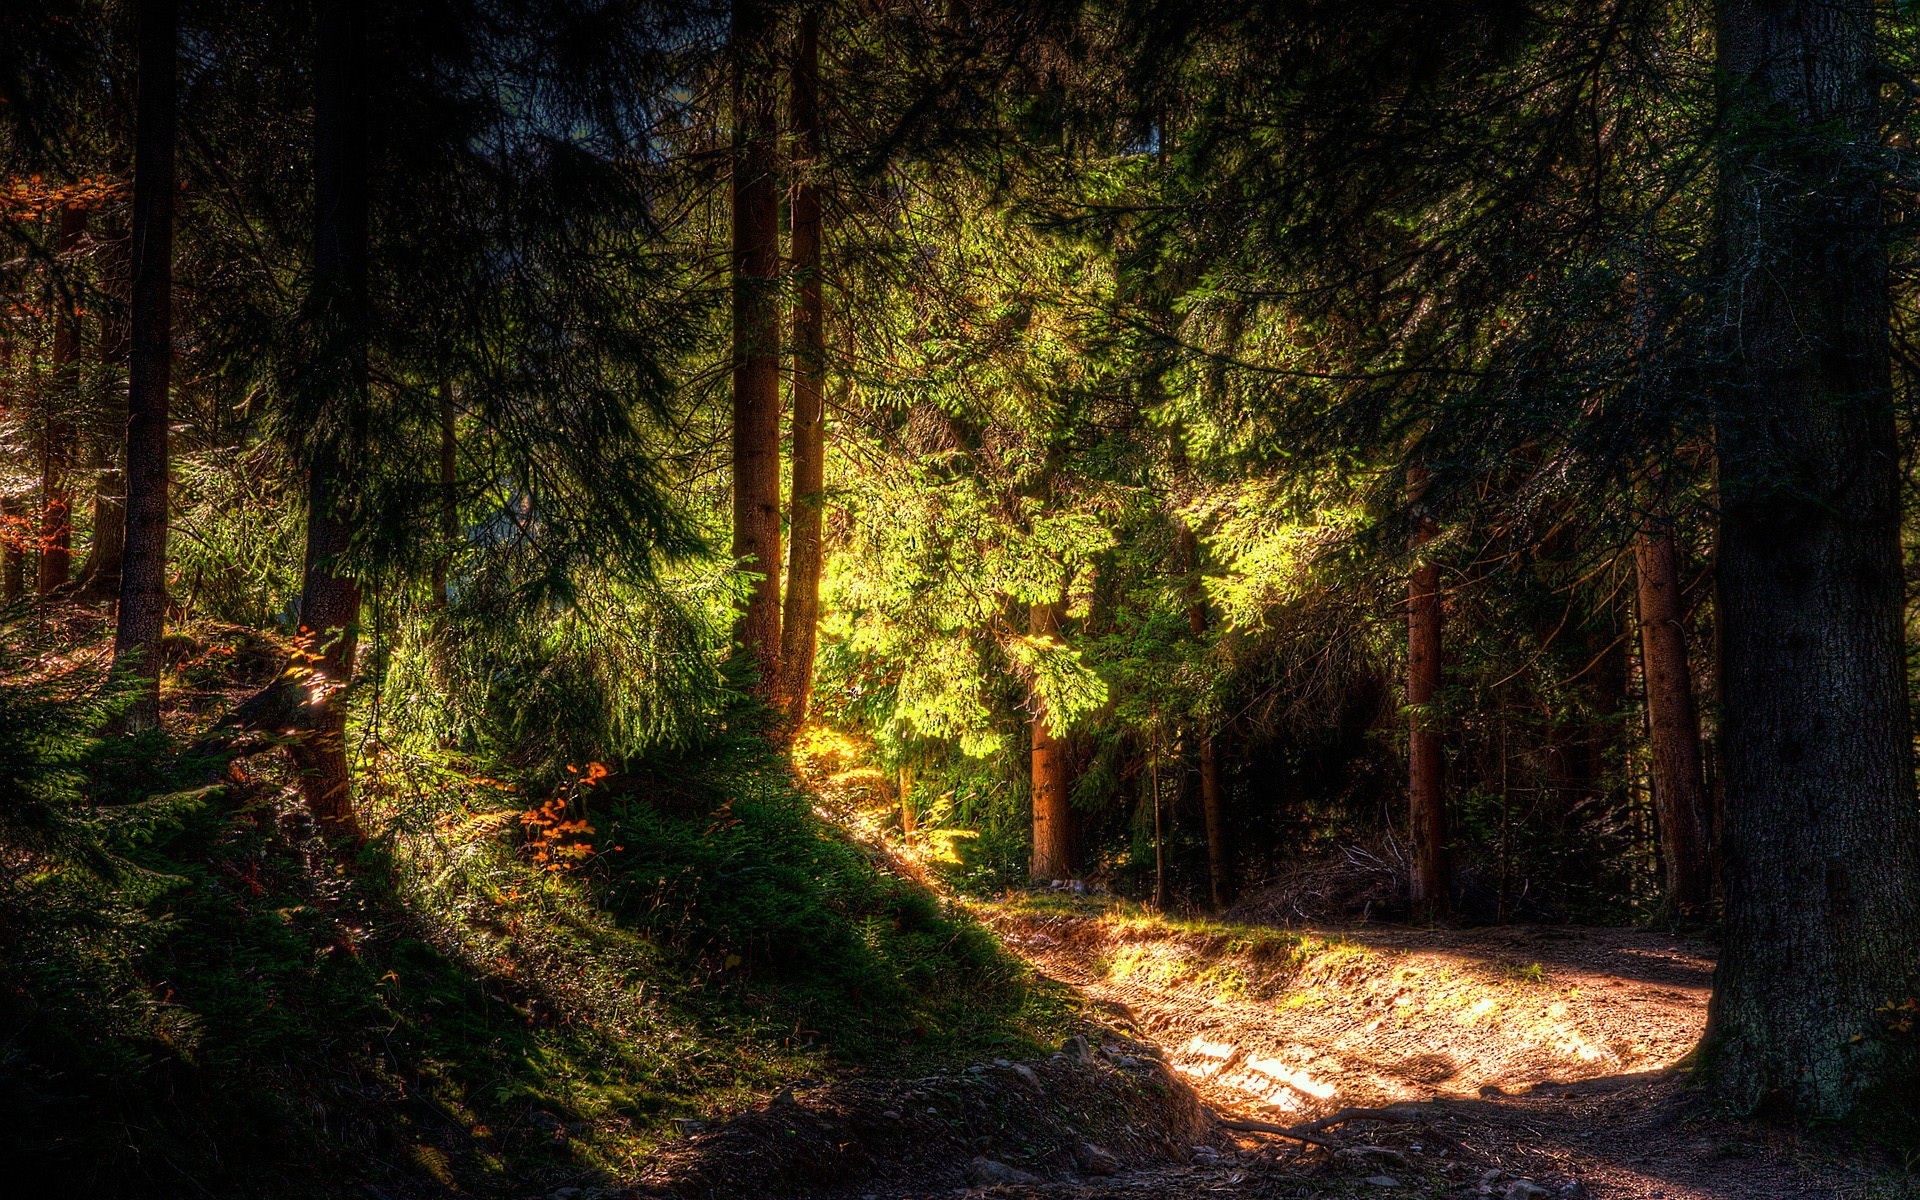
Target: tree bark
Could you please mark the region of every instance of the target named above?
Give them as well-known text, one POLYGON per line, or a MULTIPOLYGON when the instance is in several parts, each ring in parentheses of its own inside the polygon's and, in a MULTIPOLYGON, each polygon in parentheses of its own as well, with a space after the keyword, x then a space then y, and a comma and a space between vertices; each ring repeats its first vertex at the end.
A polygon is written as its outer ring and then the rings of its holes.
POLYGON ((88 214, 84 208, 66 207, 59 214, 56 252, 68 276, 54 300, 55 318, 51 356, 52 384, 51 398, 43 417, 41 447, 42 495, 37 595, 43 600, 70 580, 71 571, 72 502, 71 481, 74 466, 75 432, 73 417, 79 393, 79 366, 80 316, 77 254, 86 229, 88 214))
POLYGON ((128 727, 157 727, 159 720, 158 672, 166 603, 165 577, 169 515, 171 319, 176 112, 176 0, 141 0, 139 11, 138 69, 128 327, 128 414, 124 452, 126 493, 113 671, 137 683, 138 693, 126 717, 128 727))
POLYGON ((1201 737, 1199 744, 1199 764, 1203 818, 1207 837, 1210 894, 1213 907, 1219 911, 1232 903, 1235 890, 1234 867, 1231 844, 1229 838, 1224 794, 1221 786, 1217 734, 1201 737))
POLYGON ((1870 0, 1720 0, 1718 39, 1722 140, 1718 199, 1727 341, 1714 400, 1720 471, 1719 603, 1726 815, 1725 927, 1701 1062, 1719 1093, 1739 1106, 1819 1118, 1842 1118, 1875 1093, 1896 1105, 1920 1093, 1914 1044, 1891 1033, 1876 1007, 1920 995, 1920 815, 1915 806, 1904 656, 1899 443, 1892 399, 1873 10, 1870 0))
POLYGON ((791 259, 799 290, 794 319, 792 454, 789 512, 789 553, 782 632, 781 663, 788 723, 797 729, 806 719, 814 673, 821 573, 823 566, 822 521, 824 506, 824 418, 823 385, 826 357, 826 316, 822 273, 824 246, 821 191, 817 175, 822 146, 818 100, 818 12, 810 6, 802 10, 791 83, 791 116, 798 155, 791 204, 791 259))
POLYGON ((243 725, 288 727, 297 735, 289 748, 310 811, 328 837, 351 844, 364 838, 353 806, 343 698, 356 660, 361 588, 344 564, 357 520, 358 476, 366 449, 368 413, 369 122, 366 89, 364 0, 321 0, 316 23, 314 154, 314 259, 305 315, 311 325, 314 353, 300 384, 312 429, 306 464, 307 524, 299 627, 294 662, 237 714, 243 725))
MULTIPOLYGON (((1449 869, 1442 738, 1431 708, 1441 687, 1443 608, 1438 564, 1423 555, 1416 563, 1409 582, 1407 703, 1409 708, 1409 824, 1413 856, 1409 896, 1416 915, 1424 919, 1442 916, 1449 910, 1451 885, 1449 869)), ((1430 541, 1435 529, 1424 516, 1415 530, 1415 549, 1430 541)))
MULTIPOLYGON (((1031 774, 1033 838, 1029 877, 1038 882, 1071 877, 1072 824, 1070 802, 1071 774, 1068 747, 1050 723, 1050 715, 1037 691, 1031 697, 1031 774)), ((1056 603, 1043 603, 1030 606, 1029 631, 1035 637, 1057 637, 1060 613, 1056 603)))
POLYGON ((1651 746, 1654 808, 1663 864, 1667 905, 1674 914, 1688 920, 1706 912, 1713 900, 1712 861, 1707 830, 1707 809, 1697 710, 1685 631, 1685 605, 1681 590, 1672 530, 1659 527, 1638 532, 1634 544, 1641 648, 1651 746))
POLYGON ((780 684, 781 615, 780 408, 779 381, 780 349, 777 125, 772 12, 765 0, 736 0, 731 39, 733 116, 732 178, 733 496, 733 555, 745 570, 758 573, 739 623, 738 640, 757 667, 757 690, 773 700, 780 684))

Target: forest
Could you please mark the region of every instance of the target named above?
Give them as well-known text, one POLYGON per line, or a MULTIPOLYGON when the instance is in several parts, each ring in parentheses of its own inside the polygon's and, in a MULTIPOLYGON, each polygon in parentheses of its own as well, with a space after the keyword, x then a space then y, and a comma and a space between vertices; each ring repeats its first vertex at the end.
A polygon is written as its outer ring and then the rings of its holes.
POLYGON ((1343 1198, 1898 1200, 1920 1197, 1920 818, 1910 698, 1920 686, 1920 462, 1920 6, 1904 0, 167 0, 28 0, 0 5, 0 1107, 7 1192, 137 1198, 1343 1198))

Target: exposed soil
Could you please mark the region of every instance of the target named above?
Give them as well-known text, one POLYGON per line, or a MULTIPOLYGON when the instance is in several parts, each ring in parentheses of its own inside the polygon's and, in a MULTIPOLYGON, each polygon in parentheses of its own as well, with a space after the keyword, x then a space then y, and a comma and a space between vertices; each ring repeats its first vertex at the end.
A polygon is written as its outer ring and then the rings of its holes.
POLYGON ((901 1083, 849 1080, 802 1091, 690 1139, 658 1160, 649 1182, 671 1195, 840 1197, 846 1200, 915 1200, 959 1196, 1021 1200, 1255 1200, 1320 1197, 1500 1197, 1504 1200, 1895 1200, 1920 1196, 1920 1186, 1883 1155, 1724 1116, 1687 1088, 1678 1068, 1702 1027, 1713 958, 1704 943, 1643 930, 1508 928, 1460 932, 1374 928, 1304 934, 1170 923, 1101 909, 1017 902, 981 910, 1005 940, 1043 972, 1080 990, 1111 1032, 1109 1045, 1029 1064, 983 1064, 962 1075, 901 1083), (1261 1124, 1304 1131, 1320 1145, 1249 1129, 1261 1124))

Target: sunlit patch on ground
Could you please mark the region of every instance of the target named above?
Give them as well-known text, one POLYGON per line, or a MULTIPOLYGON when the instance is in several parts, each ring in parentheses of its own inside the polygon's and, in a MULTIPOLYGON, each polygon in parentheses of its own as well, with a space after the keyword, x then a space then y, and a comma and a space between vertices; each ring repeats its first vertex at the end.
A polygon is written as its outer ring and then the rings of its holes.
MULTIPOLYGON (((1171 1049, 1171 1064, 1218 1104, 1307 1115, 1346 1105, 1524 1090, 1532 1085, 1659 1069, 1676 1062, 1692 1048, 1704 1017, 1704 989, 1663 981, 1657 984, 1604 972, 1620 947, 1605 944, 1586 961, 1528 961, 1502 950, 1497 931, 1474 934, 1405 931, 1380 939, 1370 931, 1328 934, 1163 919, 1115 901, 1020 900, 996 906, 989 913, 1007 940, 1050 973, 1079 985, 1099 1000, 1128 1009, 1146 1032, 1171 1049)), ((1683 946, 1663 951, 1676 967, 1701 961, 1683 946)), ((1633 939, 1645 933, 1592 931, 1593 939, 1633 939)))

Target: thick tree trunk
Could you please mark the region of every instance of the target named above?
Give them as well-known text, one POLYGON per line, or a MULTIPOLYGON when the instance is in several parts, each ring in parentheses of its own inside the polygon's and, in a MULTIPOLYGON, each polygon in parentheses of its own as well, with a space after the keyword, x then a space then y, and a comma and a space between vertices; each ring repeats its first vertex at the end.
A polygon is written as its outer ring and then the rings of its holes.
POLYGON ((777 78, 773 60, 773 16, 767 0, 738 0, 734 6, 731 48, 734 129, 732 158, 733 242, 732 318, 733 322, 733 554, 746 570, 758 573, 739 624, 738 640, 756 664, 759 692, 774 699, 780 683, 781 612, 780 411, 779 379, 780 357, 778 178, 776 115, 777 78))
MULTIPOLYGON (((1050 723, 1050 715, 1037 692, 1031 698, 1031 776, 1033 835, 1030 877, 1037 882, 1071 877, 1072 824, 1070 803, 1071 769, 1067 745, 1050 723)), ((1055 603, 1031 605, 1029 631, 1034 637, 1057 636, 1060 611, 1055 603)))
POLYGON ((826 318, 822 272, 824 247, 821 194, 817 176, 821 147, 818 100, 818 12, 811 8, 803 8, 791 79, 791 113, 798 154, 791 204, 791 258, 799 292, 794 318, 792 454, 789 512, 789 549, 781 657, 784 696, 789 724, 796 729, 806 718, 814 674, 821 571, 823 566, 822 521, 824 505, 824 402, 826 318))
POLYGON ((1728 341, 1716 403, 1721 515, 1718 575, 1726 806, 1726 918, 1702 1061, 1717 1091, 1738 1105, 1824 1118, 1844 1116, 1872 1094, 1906 1105, 1920 1090, 1913 1040, 1892 1035, 1878 1006, 1920 995, 1920 814, 1915 807, 1904 657, 1899 444, 1892 402, 1873 11, 1870 0, 1720 0, 1718 34, 1723 140, 1719 204, 1728 341))
MULTIPOLYGON (((1422 557, 1412 571, 1409 582, 1407 703, 1409 707, 1409 824, 1413 858, 1409 893, 1415 915, 1427 919, 1446 914, 1450 906, 1450 878, 1441 732, 1431 708, 1439 692, 1442 675, 1442 598, 1438 563, 1422 557)), ((1431 524, 1423 519, 1415 535, 1416 547, 1429 541, 1433 534, 1431 524)))
POLYGON ((60 211, 56 251, 70 275, 54 302, 55 316, 51 358, 52 400, 43 416, 41 448, 42 496, 37 594, 43 599, 69 581, 71 570, 72 506, 71 482, 76 438, 73 418, 79 394, 79 366, 80 316, 77 254, 87 226, 87 210, 70 206, 60 211))
MULTIPOLYGON (((92 539, 87 559, 78 577, 81 581, 80 598, 87 603, 101 603, 118 598, 124 548, 126 485, 122 459, 128 414, 122 392, 111 387, 89 435, 89 468, 95 482, 92 510, 92 539)), ((108 375, 127 359, 130 343, 130 318, 131 234, 123 227, 101 245, 105 289, 115 299, 100 323, 100 361, 108 367, 108 375)))
POLYGON ((130 727, 155 727, 159 719, 158 669, 166 603, 165 578, 169 516, 169 451, 173 213, 175 191, 176 57, 176 0, 140 0, 129 316, 129 408, 124 451, 126 493, 114 658, 114 673, 138 682, 139 694, 126 718, 130 727))
POLYGON ((1637 533, 1634 544, 1642 661, 1651 745, 1654 809, 1661 849, 1667 905, 1680 918, 1695 918, 1707 910, 1713 899, 1712 861, 1707 830, 1707 807, 1697 711, 1685 632, 1685 605, 1680 586, 1675 544, 1670 529, 1654 528, 1637 533))
POLYGON ((317 33, 315 133, 315 260, 310 310, 320 327, 312 381, 320 393, 312 398, 323 431, 308 463, 308 520, 300 620, 308 654, 315 654, 312 709, 295 753, 310 811, 331 834, 355 840, 362 836, 353 805, 345 738, 346 715, 343 700, 356 659, 361 587, 342 562, 351 545, 361 457, 366 451, 368 366, 369 142, 364 0, 326 0, 321 7, 317 33))

